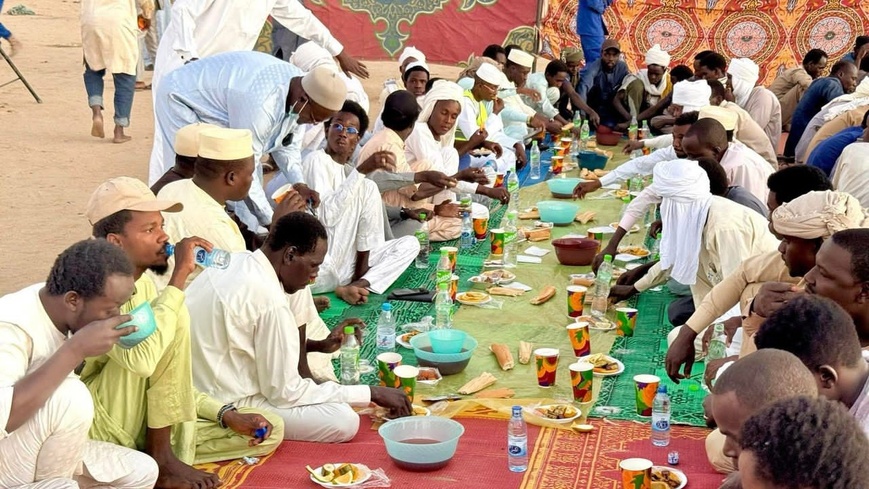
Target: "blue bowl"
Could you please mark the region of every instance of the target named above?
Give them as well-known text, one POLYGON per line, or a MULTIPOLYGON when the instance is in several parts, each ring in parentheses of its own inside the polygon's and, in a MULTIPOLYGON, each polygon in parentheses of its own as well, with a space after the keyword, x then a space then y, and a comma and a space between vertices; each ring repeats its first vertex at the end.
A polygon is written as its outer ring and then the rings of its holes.
POLYGON ((437 354, 455 354, 461 352, 467 333, 463 331, 454 329, 445 329, 441 330, 436 330, 428 332, 433 352, 437 354))
POLYGON ((116 327, 116 329, 120 329, 131 326, 136 326, 138 331, 119 338, 119 344, 122 348, 129 349, 133 348, 153 334, 156 329, 156 323, 154 313, 149 302, 144 302, 129 312, 132 317, 131 320, 116 327))
POLYGON ((549 189, 553 196, 557 198, 572 198, 574 189, 581 179, 577 178, 552 178, 546 182, 549 189))
POLYGON ((580 208, 578 204, 572 202, 554 201, 539 201, 537 206, 540 216, 540 220, 544 222, 550 222, 556 225, 566 225, 573 222, 577 213, 580 208))
POLYGON ((604 169, 607 163, 608 159, 607 155, 602 155, 594 151, 581 151, 579 154, 579 164, 580 168, 584 168, 589 170, 604 169))
POLYGON ((382 425, 379 429, 379 434, 383 438, 388 455, 399 468, 417 472, 437 470, 446 466, 455 454, 459 440, 465 431, 463 425, 454 420, 435 416, 407 417, 390 421, 382 425))
POLYGON ((433 351, 430 334, 435 331, 431 331, 419 334, 411 338, 410 342, 420 366, 438 368, 442 375, 452 375, 463 371, 467 366, 478 344, 477 340, 469 335, 465 336, 460 352, 447 354, 437 353, 433 351))

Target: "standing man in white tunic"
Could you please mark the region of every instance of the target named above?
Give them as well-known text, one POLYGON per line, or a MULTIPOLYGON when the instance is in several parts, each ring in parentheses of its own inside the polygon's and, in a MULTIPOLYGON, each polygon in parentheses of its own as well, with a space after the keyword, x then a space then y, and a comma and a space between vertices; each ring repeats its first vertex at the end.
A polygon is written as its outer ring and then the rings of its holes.
POLYGON ((119 307, 128 300, 134 290, 133 267, 122 250, 103 240, 86 240, 72 245, 57 258, 46 283, 36 284, 0 298, 0 454, 0 487, 31 487, 67 489, 93 486, 137 489, 153 487, 159 474, 156 463, 146 454, 109 443, 88 440, 94 409, 91 395, 74 371, 88 357, 99 356, 111 350, 121 337, 137 330, 132 326, 115 329, 131 317, 119 314, 119 307))
MULTIPOLYGON (((158 99, 158 89, 163 77, 188 62, 217 54, 234 51, 249 51, 253 49, 264 24, 269 16, 291 31, 325 48, 337 60, 344 71, 368 79, 367 67, 347 54, 345 48, 316 17, 297 0, 258 0, 251 2, 228 0, 176 0, 171 7, 171 20, 161 39, 155 63, 152 82, 155 111, 158 99)), ((149 185, 153 184, 167 169, 173 159, 162 160, 163 155, 152 152, 149 175, 149 185)), ((159 121, 155 118, 155 147, 162 145, 159 121)))

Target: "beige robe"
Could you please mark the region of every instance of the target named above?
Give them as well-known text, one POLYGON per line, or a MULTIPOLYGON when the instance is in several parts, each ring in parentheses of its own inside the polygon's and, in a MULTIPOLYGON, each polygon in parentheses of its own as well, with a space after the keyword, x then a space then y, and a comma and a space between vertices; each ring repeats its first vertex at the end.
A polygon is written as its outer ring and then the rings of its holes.
POLYGON ((80 17, 82 41, 85 62, 93 70, 98 71, 104 69, 113 74, 121 73, 135 75, 139 56, 137 13, 137 6, 144 12, 153 12, 154 8, 152 0, 82 0, 80 17))

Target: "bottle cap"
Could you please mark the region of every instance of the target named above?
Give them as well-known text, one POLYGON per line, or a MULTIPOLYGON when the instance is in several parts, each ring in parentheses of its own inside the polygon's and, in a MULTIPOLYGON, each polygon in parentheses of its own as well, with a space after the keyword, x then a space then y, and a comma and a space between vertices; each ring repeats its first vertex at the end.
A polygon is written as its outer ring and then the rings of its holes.
POLYGON ((447 248, 444 247, 440 249, 440 253, 443 257, 443 255, 447 255, 448 257, 449 251, 447 248))
POLYGON ((170 257, 174 255, 174 252, 175 246, 167 242, 164 246, 164 250, 167 257, 170 257))
POLYGON ((345 335, 352 335, 354 332, 354 327, 352 326, 345 326, 344 331, 345 335))
POLYGON ((612 262, 613 258, 612 255, 607 254, 607 255, 604 256, 604 261, 608 262, 612 262))
POLYGON ((659 385, 657 392, 658 393, 662 393, 666 394, 667 392, 667 387, 664 385, 659 385))
POLYGON ((537 140, 533 140, 532 143, 532 147, 537 147, 537 140))
POLYGON ((520 406, 513 406, 512 408, 512 412, 513 416, 519 416, 521 415, 522 407, 520 406))
POLYGON ((391 303, 387 302, 386 302, 382 304, 382 310, 385 311, 391 311, 392 309, 391 303))
POLYGON ((425 220, 427 216, 428 215, 424 212, 420 212, 419 215, 422 220, 425 220))

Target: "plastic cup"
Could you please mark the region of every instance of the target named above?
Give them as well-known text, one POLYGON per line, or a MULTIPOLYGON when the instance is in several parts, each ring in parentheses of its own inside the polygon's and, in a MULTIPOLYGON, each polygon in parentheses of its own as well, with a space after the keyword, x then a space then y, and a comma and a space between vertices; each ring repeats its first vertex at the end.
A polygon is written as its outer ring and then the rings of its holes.
POLYGON ((400 365, 394 368, 394 373, 398 379, 400 389, 402 389, 412 403, 414 399, 416 384, 416 379, 419 373, 419 369, 416 367, 408 365, 400 365))
POLYGON ((504 186, 504 182, 505 174, 503 173, 496 173, 496 175, 495 182, 493 187, 496 188, 504 186))
POLYGON ((292 189, 292 184, 285 184, 272 193, 271 198, 276 204, 280 204, 286 196, 290 189, 292 189))
POLYGON ((567 301, 568 317, 575 318, 583 316, 584 304, 587 291, 587 287, 576 285, 567 286, 567 301))
POLYGON ((447 250, 450 262, 451 272, 455 272, 457 260, 458 252, 458 247, 446 246, 448 247, 442 247, 441 249, 447 250))
POLYGON ((567 331, 572 347, 577 358, 589 355, 591 354, 591 348, 589 328, 589 322, 576 322, 566 327, 567 331))
POLYGON ((648 417, 652 416, 653 402, 660 382, 660 378, 654 375, 644 374, 634 376, 636 395, 636 400, 637 414, 640 416, 648 417))
POLYGON ((593 401, 593 386, 594 380, 593 365, 588 362, 577 362, 569 366, 574 401, 583 403, 593 401))
POLYGON ((131 316, 131 320, 116 327, 116 329, 122 329, 131 326, 136 326, 139 330, 124 336, 119 339, 119 346, 125 349, 130 349, 136 346, 153 334, 156 329, 156 321, 153 310, 149 302, 144 302, 127 313, 131 316))
POLYGON ((394 371, 397 367, 401 365, 402 358, 400 354, 392 352, 380 353, 376 358, 378 371, 378 376, 381 386, 396 388, 400 385, 394 371))
POLYGON ((473 226, 475 234, 475 238, 478 240, 483 240, 487 238, 488 232, 488 218, 479 217, 475 217, 473 220, 473 226))
POLYGON ((620 336, 630 337, 634 335, 638 310, 634 308, 617 308, 616 313, 617 334, 620 336))
POLYGON ((541 348, 534 351, 537 370, 537 374, 538 386, 546 388, 552 387, 555 384, 559 354, 559 350, 552 348, 541 348))
POLYGON ((458 289, 459 275, 452 274, 451 278, 449 291, 452 301, 455 303, 458 289))
POLYGON ((572 138, 568 137, 562 137, 560 140, 561 147, 566 150, 570 150, 569 149, 572 143, 572 138))
MULTIPOLYGON (((563 154, 559 154, 551 157, 551 170, 554 175, 560 174, 563 170, 563 162, 564 158, 563 154)), ((561 153, 561 151, 558 152, 561 153)))
POLYGON ((504 243, 505 231, 501 228, 491 230, 491 254, 501 256, 504 252, 504 243))
POLYGON ((651 489, 651 475, 653 464, 650 460, 638 458, 624 459, 618 464, 621 471, 622 481, 622 489, 651 489))

